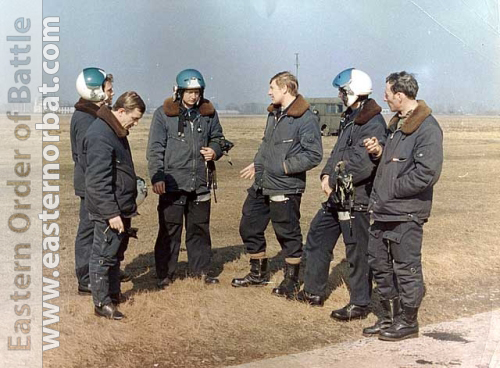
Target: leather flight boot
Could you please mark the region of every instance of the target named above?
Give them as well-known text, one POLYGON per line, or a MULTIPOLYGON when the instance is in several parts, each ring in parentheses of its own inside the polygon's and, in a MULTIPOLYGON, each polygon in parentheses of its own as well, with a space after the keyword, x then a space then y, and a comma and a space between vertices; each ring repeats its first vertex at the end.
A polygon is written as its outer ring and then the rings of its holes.
POLYGON ((297 295, 296 300, 300 301, 301 302, 306 303, 312 306, 322 307, 324 304, 324 298, 319 295, 309 293, 304 290, 301 290, 297 295))
POLYGON ((218 278, 214 276, 212 276, 206 275, 204 278, 204 283, 208 285, 212 285, 219 284, 220 282, 218 278))
POLYGON ((388 328, 380 331, 379 338, 380 340, 389 341, 398 341, 410 338, 414 338, 418 337, 419 330, 417 317, 418 315, 418 308, 414 307, 402 306, 402 313, 397 317, 392 325, 388 328))
POLYGON ((220 282, 218 278, 217 277, 210 274, 203 274, 205 273, 196 274, 190 273, 189 276, 195 279, 203 280, 204 283, 208 285, 210 285, 219 284, 220 282))
POLYGON ((119 311, 118 310, 114 304, 110 303, 102 306, 101 307, 95 306, 95 315, 100 317, 104 317, 108 319, 118 320, 122 320, 125 316, 119 311))
POLYGON ((382 314, 374 325, 363 329, 363 336, 367 337, 371 337, 379 335, 381 331, 386 329, 390 327, 393 323, 395 319, 401 312, 400 300, 399 297, 396 297, 392 299, 387 299, 381 300, 382 310, 382 314))
POLYGON ((289 299, 294 299, 296 296, 300 288, 299 278, 300 264, 291 264, 285 263, 284 278, 280 285, 272 290, 272 294, 278 296, 282 297, 286 297, 289 299))
POLYGON ((171 285, 173 282, 173 278, 168 276, 162 279, 158 280, 157 284, 158 288, 163 290, 164 289, 171 285))
POLYGON ((337 310, 332 311, 330 317, 335 320, 340 321, 347 322, 353 319, 363 319, 367 317, 370 312, 369 306, 360 306, 349 303, 349 304, 342 308, 337 310))
POLYGON ((250 264, 251 266, 249 274, 242 278, 234 278, 230 284, 234 287, 261 286, 265 285, 269 282, 268 265, 268 261, 267 257, 262 259, 250 259, 250 264))

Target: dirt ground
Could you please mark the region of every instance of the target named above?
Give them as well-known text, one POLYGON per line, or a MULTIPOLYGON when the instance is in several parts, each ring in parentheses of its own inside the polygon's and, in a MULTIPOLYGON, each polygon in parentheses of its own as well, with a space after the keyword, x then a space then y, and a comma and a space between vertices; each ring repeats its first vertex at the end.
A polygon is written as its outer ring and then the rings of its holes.
POLYGON ((477 314, 470 317, 465 317, 452 321, 427 325, 419 330, 419 338, 390 343, 373 338, 365 338, 355 341, 348 341, 301 353, 281 356, 230 367, 231 368, 329 368, 333 367, 350 368, 415 368, 426 366, 457 368, 500 368, 500 308, 496 310, 477 314), (372 357, 377 356, 376 362, 372 357))
MULTIPOLYGON (((61 237, 61 296, 58 302, 61 307, 59 329, 61 334, 60 347, 44 354, 44 367, 211 367, 231 365, 319 348, 335 343, 358 340, 361 336, 361 329, 377 320, 374 314, 367 319, 346 324, 332 321, 329 316, 331 310, 345 305, 349 298, 346 284, 347 268, 344 259, 344 246, 340 242, 336 247, 329 280, 329 297, 323 308, 315 308, 274 297, 270 293, 274 283, 281 282, 283 262, 272 229, 268 229, 268 253, 271 257, 272 283, 264 288, 235 289, 230 286, 231 278, 247 274, 249 265, 238 232, 241 209, 250 181, 239 178, 238 172, 251 162, 262 137, 265 117, 221 117, 226 137, 236 143, 231 153, 232 167, 224 157, 217 165, 219 184, 217 203, 213 203, 211 228, 214 251, 213 265, 222 282, 216 286, 205 286, 201 281, 185 278, 186 252, 181 253, 178 280, 164 292, 156 289, 153 249, 157 231, 156 196, 152 192, 139 209, 141 215, 132 222, 139 230, 139 239, 131 241, 123 266, 135 277, 131 282, 122 284, 122 289, 132 300, 120 306, 127 318, 119 323, 94 317, 91 299, 77 295, 74 271, 74 239, 78 222, 79 199, 74 196, 72 185, 73 165, 70 152, 68 116, 61 120, 61 237)), ((436 187, 432 217, 424 229, 423 261, 427 292, 420 313, 420 325, 447 321, 499 307, 500 261, 498 254, 498 224, 500 161, 500 122, 495 117, 452 116, 437 116, 445 136, 445 163, 440 181, 436 187)), ((302 201, 302 231, 305 238, 311 220, 325 198, 321 193, 318 176, 337 138, 324 136, 323 143, 325 156, 323 164, 308 173, 308 187, 302 201)), ((129 136, 138 175, 148 178, 145 150, 151 117, 145 117, 129 136)))

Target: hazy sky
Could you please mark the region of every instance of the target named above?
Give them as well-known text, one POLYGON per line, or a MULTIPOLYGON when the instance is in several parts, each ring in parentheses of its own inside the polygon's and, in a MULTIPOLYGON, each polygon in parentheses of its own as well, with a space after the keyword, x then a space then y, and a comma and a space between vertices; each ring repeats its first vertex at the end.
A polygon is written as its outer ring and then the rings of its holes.
POLYGON ((382 103, 385 76, 394 71, 406 70, 416 74, 421 87, 419 95, 431 106, 439 104, 452 105, 456 108, 474 103, 500 108, 500 33, 498 0, 387 0, 383 1, 283 0, 219 0, 139 1, 135 0, 83 1, 43 0, 44 16, 60 16, 60 62, 61 98, 74 102, 78 97, 74 85, 76 77, 83 67, 98 66, 114 74, 116 95, 130 89, 138 91, 150 105, 158 106, 170 93, 177 73, 184 68, 195 68, 201 71, 207 83, 206 96, 224 108, 228 103, 269 102, 267 95, 269 77, 282 70, 295 71, 295 53, 299 53, 299 75, 300 93, 312 97, 336 96, 331 83, 337 73, 348 67, 356 67, 370 74, 374 83, 374 97, 382 103))

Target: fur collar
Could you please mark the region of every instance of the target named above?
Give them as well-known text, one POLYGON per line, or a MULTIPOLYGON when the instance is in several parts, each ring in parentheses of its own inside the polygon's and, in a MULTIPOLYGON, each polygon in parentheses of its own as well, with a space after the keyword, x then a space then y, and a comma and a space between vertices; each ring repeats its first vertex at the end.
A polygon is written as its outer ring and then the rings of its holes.
POLYGON ((361 109, 354 119, 354 123, 358 125, 363 125, 365 124, 372 119, 375 115, 379 114, 382 110, 382 108, 377 104, 375 100, 371 99, 367 99, 365 103, 363 105, 361 109))
POLYGON ((97 113, 97 116, 103 120, 112 128, 115 133, 119 138, 123 138, 127 136, 128 132, 120 123, 109 108, 105 105, 101 106, 101 107, 97 113))
POLYGON ((80 98, 76 104, 74 106, 77 111, 85 112, 85 113, 89 114, 94 117, 97 118, 97 111, 99 110, 99 106, 97 105, 93 102, 80 98))
MULTIPOLYGON (((417 106, 406 119, 401 128, 401 131, 405 134, 409 135, 416 131, 420 126, 425 119, 433 112, 426 104, 424 100, 417 100, 418 104, 417 106)), ((400 119, 397 113, 390 121, 389 125, 389 129, 393 132, 396 128, 398 122, 400 119)))
MULTIPOLYGON (((179 116, 180 112, 180 101, 173 101, 172 97, 165 99, 163 106, 164 111, 167 116, 172 117, 179 116)), ((199 111, 201 116, 210 116, 214 115, 215 111, 214 107, 210 101, 206 99, 202 99, 198 106, 199 111)))
MULTIPOLYGON (((310 105, 303 97, 299 94, 296 98, 287 109, 286 115, 296 118, 300 117, 309 109, 310 105)), ((270 113, 275 113, 280 107, 280 105, 276 105, 270 104, 267 110, 270 113)))

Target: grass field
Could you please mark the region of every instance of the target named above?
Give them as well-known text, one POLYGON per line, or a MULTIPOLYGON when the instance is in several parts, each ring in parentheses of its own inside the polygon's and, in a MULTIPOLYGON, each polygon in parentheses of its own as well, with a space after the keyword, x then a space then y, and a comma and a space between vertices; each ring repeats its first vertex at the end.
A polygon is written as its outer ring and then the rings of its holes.
MULTIPOLYGON (((307 350, 338 342, 362 338, 361 329, 377 320, 373 314, 366 320, 347 323, 334 322, 328 317, 331 310, 345 305, 349 299, 345 281, 347 273, 343 244, 339 243, 335 249, 329 281, 330 295, 323 308, 315 308, 271 296, 272 284, 262 288, 235 289, 230 286, 231 278, 248 273, 248 262, 238 232, 241 209, 250 181, 240 179, 238 172, 251 162, 262 137, 265 117, 221 117, 226 137, 236 144, 230 155, 234 165, 230 166, 224 157, 217 165, 219 182, 218 203, 213 205, 211 228, 214 247, 214 267, 220 275, 221 285, 205 286, 201 281, 184 278, 186 252, 181 252, 179 278, 171 287, 162 291, 156 289, 153 249, 157 231, 157 197, 152 192, 140 208, 141 215, 132 222, 139 230, 139 240, 131 239, 124 266, 134 277, 133 281, 122 284, 122 290, 133 299, 120 307, 128 318, 120 322, 101 319, 94 316, 91 298, 77 295, 74 271, 74 239, 78 222, 79 199, 74 196, 72 185, 73 164, 71 160, 69 138, 69 116, 61 121, 61 204, 61 297, 58 302, 61 307, 59 329, 61 334, 60 347, 44 354, 44 367, 211 367, 228 365, 307 350)), ((500 264, 498 235, 500 198, 500 121, 494 117, 452 116, 437 116, 445 136, 445 161, 442 176, 436 187, 432 216, 424 228, 423 262, 427 291, 420 313, 421 325, 448 320, 500 307, 500 264)), ((305 238, 311 220, 325 197, 321 193, 318 176, 337 138, 324 136, 324 162, 308 174, 308 187, 302 201, 302 231, 305 238)), ((138 175, 147 178, 147 166, 145 156, 150 117, 145 117, 129 136, 138 175)), ((279 246, 270 227, 268 234, 268 253, 271 257, 272 282, 281 282, 283 261, 279 254, 279 246)))

